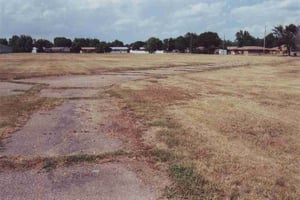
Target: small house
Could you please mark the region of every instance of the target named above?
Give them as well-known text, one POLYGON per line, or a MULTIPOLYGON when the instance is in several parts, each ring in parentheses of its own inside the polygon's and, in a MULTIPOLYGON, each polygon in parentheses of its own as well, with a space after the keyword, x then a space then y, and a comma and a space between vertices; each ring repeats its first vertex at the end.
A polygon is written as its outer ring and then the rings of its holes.
POLYGON ((111 47, 111 53, 129 53, 129 48, 127 47, 111 47))
POLYGON ((50 48, 44 48, 44 52, 49 53, 70 53, 70 48, 68 47, 52 47, 50 48))
POLYGON ((96 53, 96 49, 97 51, 96 47, 82 47, 80 53, 96 53))
POLYGON ((37 47, 33 47, 32 49, 32 53, 35 54, 39 51, 38 50, 37 47))
POLYGON ((10 47, 5 45, 0 44, 0 54, 7 53, 12 53, 13 51, 14 50, 10 47))
POLYGON ((234 55, 257 55, 261 54, 268 53, 270 52, 269 48, 265 48, 260 46, 246 46, 242 47, 230 46, 231 47, 227 47, 228 53, 234 55))

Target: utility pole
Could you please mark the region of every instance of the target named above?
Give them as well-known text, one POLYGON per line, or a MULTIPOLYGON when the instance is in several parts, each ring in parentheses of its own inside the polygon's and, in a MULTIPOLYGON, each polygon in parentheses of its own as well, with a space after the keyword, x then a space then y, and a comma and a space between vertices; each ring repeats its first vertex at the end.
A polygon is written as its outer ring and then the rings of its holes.
POLYGON ((225 35, 224 33, 223 44, 223 50, 225 50, 225 35))
POLYGON ((192 48, 193 38, 191 33, 190 44, 190 53, 192 53, 192 48))
POLYGON ((265 54, 266 40, 266 25, 265 25, 264 38, 264 44, 263 53, 265 54))

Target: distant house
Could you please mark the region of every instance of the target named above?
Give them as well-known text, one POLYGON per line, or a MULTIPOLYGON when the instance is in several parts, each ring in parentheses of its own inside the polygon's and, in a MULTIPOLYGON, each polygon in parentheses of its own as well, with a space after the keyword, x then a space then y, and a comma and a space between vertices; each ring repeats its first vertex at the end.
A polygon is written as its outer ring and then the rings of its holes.
POLYGON ((38 48, 37 47, 33 47, 32 49, 32 53, 35 54, 38 52, 38 48))
POLYGON ((227 55, 228 53, 226 49, 216 49, 215 52, 215 54, 223 55, 227 55))
POLYGON ((150 52, 143 50, 130 50, 129 54, 130 53, 135 54, 147 54, 150 52))
POLYGON ((13 51, 11 47, 4 45, 0 44, 0 54, 7 53, 12 53, 13 51))
POLYGON ((70 48, 68 47, 52 47, 50 48, 44 48, 44 52, 49 53, 70 53, 70 48))
POLYGON ((242 55, 256 55, 266 53, 270 53, 270 49, 269 48, 265 48, 260 46, 246 46, 242 47, 230 46, 231 47, 227 47, 228 53, 233 55, 237 55, 241 54, 242 55))
POLYGON ((111 47, 111 53, 129 53, 129 48, 127 47, 111 47))
POLYGON ((97 51, 96 47, 82 47, 80 53, 96 53, 96 49, 97 51))

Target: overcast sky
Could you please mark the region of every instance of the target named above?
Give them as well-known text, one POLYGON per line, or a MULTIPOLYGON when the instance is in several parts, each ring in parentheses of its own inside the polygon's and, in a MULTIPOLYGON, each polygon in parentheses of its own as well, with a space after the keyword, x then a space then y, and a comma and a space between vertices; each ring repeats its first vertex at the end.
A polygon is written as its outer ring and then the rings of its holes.
POLYGON ((187 32, 194 32, 198 34, 207 31, 213 31, 218 33, 221 38, 225 34, 227 39, 233 40, 237 31, 241 30, 247 30, 256 37, 263 37, 265 23, 267 27, 269 33, 275 25, 282 24, 300 24, 300 4, 299 0, 0 0, 0 37, 9 37, 14 34, 27 34, 37 38, 41 38, 52 39, 56 36, 65 36, 73 39, 75 37, 91 37, 106 41, 111 41, 115 39, 119 39, 127 43, 139 40, 145 40, 152 36, 158 37, 162 39, 170 37, 176 37, 187 32))

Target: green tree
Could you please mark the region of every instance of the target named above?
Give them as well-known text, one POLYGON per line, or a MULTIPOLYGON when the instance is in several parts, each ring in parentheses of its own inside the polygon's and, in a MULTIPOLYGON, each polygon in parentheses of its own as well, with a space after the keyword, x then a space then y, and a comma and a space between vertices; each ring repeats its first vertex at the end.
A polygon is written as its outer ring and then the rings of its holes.
POLYGON ((207 53, 213 53, 215 49, 221 45, 222 41, 219 37, 217 33, 213 32, 204 32, 199 35, 200 45, 204 47, 207 51, 207 53))
POLYGON ((54 39, 54 46, 57 47, 71 47, 72 45, 72 41, 70 39, 63 37, 57 37, 55 38, 54 39))
POLYGON ((114 41, 110 43, 111 47, 123 47, 124 45, 124 43, 123 42, 118 40, 114 40, 114 41))
POLYGON ((79 53, 82 47, 97 47, 95 48, 99 47, 100 43, 99 39, 82 38, 75 38, 72 43, 71 51, 75 53, 79 53))
POLYGON ((146 43, 142 41, 137 41, 131 44, 130 45, 131 49, 134 50, 138 50, 142 47, 145 47, 146 45, 146 43))
POLYGON ((265 37, 266 48, 267 47, 268 48, 272 48, 276 46, 277 46, 277 41, 275 36, 271 33, 269 34, 265 37))
POLYGON ((148 39, 146 43, 146 49, 151 53, 155 52, 157 50, 162 50, 163 44, 161 40, 157 38, 153 37, 152 37, 148 39))
POLYGON ((176 49, 183 53, 189 46, 188 42, 186 40, 183 36, 180 36, 176 38, 175 41, 175 49, 176 49))
POLYGON ((38 52, 44 52, 44 48, 48 48, 53 47, 53 45, 49 40, 43 39, 38 39, 34 44, 34 45, 37 49, 38 52))
POLYGON ((14 35, 13 37, 9 39, 9 47, 10 45, 13 49, 13 52, 31 52, 32 50, 33 45, 33 41, 31 37, 32 36, 28 36, 24 35, 18 36, 14 35))
POLYGON ((195 33, 191 33, 189 32, 185 34, 184 39, 185 37, 187 47, 185 48, 189 48, 190 52, 195 52, 195 49, 200 46, 201 43, 200 40, 199 36, 195 33))
POLYGON ((71 50, 71 52, 75 53, 79 53, 82 47, 88 47, 89 45, 89 41, 87 39, 83 38, 75 38, 72 43, 71 50))
POLYGON ((170 52, 172 52, 175 48, 175 40, 172 38, 167 38, 169 39, 164 39, 163 42, 163 50, 170 52))
POLYGON ((282 45, 286 45, 287 46, 288 54, 290 57, 291 50, 295 48, 296 48, 296 38, 298 30, 297 31, 297 26, 293 24, 291 24, 284 27, 281 25, 274 27, 273 32, 277 40, 277 44, 280 46, 282 45))
POLYGON ((230 46, 237 46, 237 43, 230 40, 225 40, 224 43, 224 47, 226 48, 230 46))
POLYGON ((99 46, 97 48, 97 53, 106 53, 111 52, 110 44, 105 42, 100 42, 99 46))
POLYGON ((256 44, 256 40, 248 31, 244 31, 240 30, 240 31, 236 33, 236 41, 239 47, 246 46, 254 46, 256 44))
POLYGON ((89 44, 87 45, 90 47, 98 47, 100 44, 100 40, 95 38, 93 39, 88 39, 89 44))
POLYGON ((0 38, 0 44, 5 45, 7 46, 8 44, 8 42, 6 38, 0 38))

